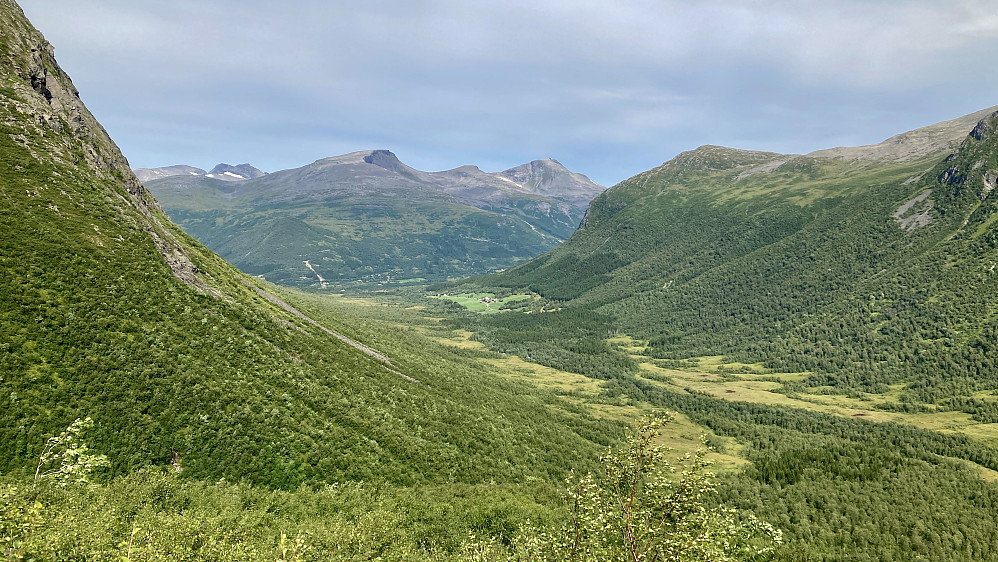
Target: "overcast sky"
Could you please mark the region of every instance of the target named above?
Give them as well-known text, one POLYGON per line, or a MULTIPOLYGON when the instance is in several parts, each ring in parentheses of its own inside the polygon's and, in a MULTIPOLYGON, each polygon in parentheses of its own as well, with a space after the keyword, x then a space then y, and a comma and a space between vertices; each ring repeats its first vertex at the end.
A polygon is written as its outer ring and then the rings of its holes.
POLYGON ((894 134, 998 104, 998 4, 995 0, 895 1, 501 0, 269 1, 251 0, 19 0, 27 15, 54 45, 59 63, 72 77, 84 100, 136 168, 183 164, 209 168, 219 162, 253 164, 266 171, 297 167, 324 157, 365 149, 388 148, 411 166, 431 172, 472 163, 494 172, 537 158, 552 157, 608 186, 702 144, 796 153, 834 146, 874 143, 894 134))

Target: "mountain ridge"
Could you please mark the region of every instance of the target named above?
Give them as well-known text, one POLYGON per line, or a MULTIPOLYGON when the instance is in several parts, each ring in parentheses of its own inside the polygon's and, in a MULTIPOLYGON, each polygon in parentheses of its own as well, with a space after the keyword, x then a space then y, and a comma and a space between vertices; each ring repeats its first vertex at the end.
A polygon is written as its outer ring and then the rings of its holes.
MULTIPOLYGON (((621 332, 643 341, 650 356, 675 361, 715 355, 780 371, 811 373, 804 384, 876 392, 897 384, 919 400, 942 401, 945 384, 937 365, 950 360, 964 370, 983 353, 994 352, 994 343, 958 334, 991 334, 995 318, 981 296, 998 290, 993 268, 998 206, 994 193, 998 178, 995 113, 990 109, 892 137, 887 145, 905 147, 882 161, 829 156, 785 155, 707 146, 683 153, 660 166, 619 183, 594 199, 580 228, 567 242, 550 252, 507 271, 469 282, 469 288, 494 286, 510 290, 532 290, 551 302, 543 306, 603 314, 621 332), (964 326, 952 333, 945 328, 952 323, 964 326), (871 302, 856 302, 858 290, 871 302)), ((998 388, 998 378, 986 372, 967 386, 980 390, 998 388)), ((877 159, 885 153, 875 145, 868 153, 877 159)))
MULTIPOLYGON (((605 188, 596 184, 583 174, 570 171, 554 158, 537 159, 499 172, 484 172, 478 166, 469 164, 450 169, 432 172, 418 170, 401 162, 395 154, 387 149, 369 149, 323 158, 300 167, 273 173, 279 173, 309 167, 323 168, 333 165, 360 164, 370 164, 414 180, 432 183, 440 183, 456 176, 469 176, 476 175, 507 180, 523 192, 558 198, 589 200, 605 188), (567 180, 558 176, 565 175, 567 180)), ((222 180, 237 181, 256 178, 267 174, 247 164, 233 166, 226 164, 219 164, 209 171, 186 165, 176 165, 157 168, 141 168, 134 171, 142 182, 177 176, 204 176, 222 180), (222 177, 227 172, 241 172, 240 178, 222 177)))
POLYGON ((404 164, 390 150, 374 149, 323 158, 302 167, 279 171, 246 181, 222 183, 203 176, 179 175, 147 182, 172 217, 194 235, 247 272, 287 284, 306 285, 349 282, 388 282, 392 279, 443 279, 498 270, 543 252, 569 236, 576 229, 591 198, 604 188, 550 160, 538 160, 501 172, 487 173, 472 164, 438 172, 424 172, 404 164))

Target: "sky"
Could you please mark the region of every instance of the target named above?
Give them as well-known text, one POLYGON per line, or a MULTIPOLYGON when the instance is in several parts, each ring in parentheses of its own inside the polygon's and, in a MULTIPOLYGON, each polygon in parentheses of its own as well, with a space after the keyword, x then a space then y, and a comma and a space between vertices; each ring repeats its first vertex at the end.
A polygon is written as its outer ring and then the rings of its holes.
POLYGON ((493 173, 539 158, 551 158, 607 187, 703 144, 790 153, 875 143, 895 134, 998 105, 998 0, 784 0, 502 0, 265 1, 245 0, 19 0, 23 10, 54 46, 58 62, 71 76, 83 99, 135 168, 186 164, 209 169, 217 163, 250 163, 268 172, 305 165, 321 158, 365 149, 388 149, 414 168, 435 172, 471 163, 493 173))

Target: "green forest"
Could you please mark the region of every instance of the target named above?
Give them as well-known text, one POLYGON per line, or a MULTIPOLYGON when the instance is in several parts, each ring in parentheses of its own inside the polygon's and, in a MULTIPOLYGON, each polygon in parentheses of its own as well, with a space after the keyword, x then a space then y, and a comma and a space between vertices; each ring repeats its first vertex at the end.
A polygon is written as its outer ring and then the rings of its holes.
MULTIPOLYGON (((959 410, 987 420, 993 407, 983 395, 998 390, 994 361, 996 316, 990 297, 998 288, 998 238, 994 222, 996 199, 990 195, 989 170, 998 169, 994 116, 965 138, 956 152, 914 162, 874 167, 797 157, 768 173, 739 179, 744 166, 776 156, 707 146, 618 185, 594 200, 585 224, 564 246, 501 274, 459 283, 457 288, 481 286, 510 291, 531 291, 543 297, 536 309, 558 310, 544 319, 480 319, 482 339, 496 349, 524 351, 524 340, 541 347, 548 338, 541 324, 566 335, 559 316, 590 315, 594 325, 644 341, 648 357, 677 361, 719 355, 731 362, 757 364, 771 373, 809 373, 793 387, 876 394, 898 391, 903 403, 959 410), (928 224, 919 228, 905 228, 901 211, 913 213, 923 204, 928 224), (509 322, 519 325, 510 336, 509 322)), ((580 373, 597 373, 577 362, 546 363, 580 373)), ((616 373, 634 370, 624 360, 606 361, 616 373)), ((580 333, 571 337, 579 344, 586 338, 580 333)))

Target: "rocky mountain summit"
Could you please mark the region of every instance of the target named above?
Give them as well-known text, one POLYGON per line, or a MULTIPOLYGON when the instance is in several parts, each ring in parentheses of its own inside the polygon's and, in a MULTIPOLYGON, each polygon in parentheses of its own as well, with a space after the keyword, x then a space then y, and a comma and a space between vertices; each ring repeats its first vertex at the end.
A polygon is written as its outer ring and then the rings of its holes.
POLYGON ((259 193, 272 192, 275 187, 287 198, 323 196, 333 193, 345 194, 358 193, 417 191, 448 196, 462 203, 482 208, 500 206, 506 201, 523 197, 555 200, 551 208, 563 214, 571 214, 571 207, 584 206, 605 188, 588 179, 585 175, 572 172, 553 159, 537 160, 500 172, 488 173, 471 164, 440 172, 426 172, 415 169, 403 163, 388 149, 361 151, 323 159, 299 168, 270 174, 268 178, 241 189, 244 194, 254 190, 259 193))
POLYGON ((207 177, 227 181, 242 181, 257 178, 267 174, 247 163, 236 165, 232 165, 220 163, 205 175, 207 177))
POLYGON ((152 168, 141 168, 133 170, 136 176, 141 182, 146 182, 151 180, 180 175, 206 176, 208 172, 202 169, 186 165, 175 165, 166 167, 152 168))

